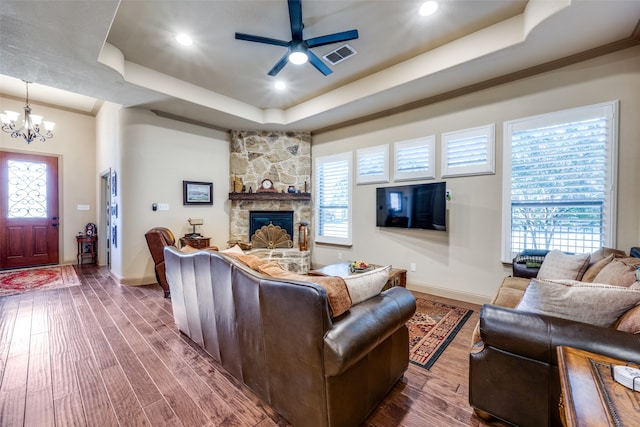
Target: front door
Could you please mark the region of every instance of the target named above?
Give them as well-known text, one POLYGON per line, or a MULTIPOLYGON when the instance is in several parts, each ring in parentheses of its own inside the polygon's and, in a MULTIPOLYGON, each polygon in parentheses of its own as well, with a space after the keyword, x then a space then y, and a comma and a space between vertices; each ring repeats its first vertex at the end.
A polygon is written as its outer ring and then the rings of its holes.
POLYGON ((40 155, 0 151, 0 269, 7 269, 59 263, 59 241, 58 184, 58 158, 40 155))

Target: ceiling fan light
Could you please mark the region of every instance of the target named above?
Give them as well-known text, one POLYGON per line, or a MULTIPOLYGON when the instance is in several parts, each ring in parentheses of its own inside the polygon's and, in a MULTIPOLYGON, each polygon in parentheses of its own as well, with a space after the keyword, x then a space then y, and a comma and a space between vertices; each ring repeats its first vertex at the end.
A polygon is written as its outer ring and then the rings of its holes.
POLYGON ((301 51, 294 51, 289 55, 288 60, 292 63, 298 65, 306 63, 308 61, 308 57, 307 54, 301 51))
POLYGON ((275 88, 279 90, 283 90, 286 89, 286 83, 282 81, 276 81, 274 85, 275 88))
POLYGON ((422 16, 429 16, 434 14, 437 10, 439 6, 438 2, 433 0, 429 0, 424 3, 420 8, 419 13, 422 16))

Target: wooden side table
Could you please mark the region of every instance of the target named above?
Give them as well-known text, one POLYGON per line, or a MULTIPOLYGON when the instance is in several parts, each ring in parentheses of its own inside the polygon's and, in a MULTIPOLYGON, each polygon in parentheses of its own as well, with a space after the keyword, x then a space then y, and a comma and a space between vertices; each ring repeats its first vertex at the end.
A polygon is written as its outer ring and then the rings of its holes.
MULTIPOLYGON (((309 275, 316 276, 335 276, 346 277, 350 275, 356 275, 359 273, 351 273, 349 266, 350 262, 342 262, 344 263, 331 264, 318 269, 310 270, 306 273, 309 275)), ((383 291, 395 286, 406 287, 406 277, 407 271, 402 269, 396 269, 392 268, 389 274, 389 278, 383 289, 383 291)), ((377 268, 382 266, 373 266, 377 268)))
POLYGON ((96 264, 97 260, 96 246, 97 240, 97 236, 76 235, 77 247, 77 261, 78 265, 82 265, 84 261, 84 258, 89 258, 91 264, 96 264))
POLYGON ((181 247, 190 246, 196 249, 204 249, 210 247, 210 238, 201 236, 197 237, 189 236, 184 236, 179 239, 181 247))
POLYGON ((594 426, 630 426, 637 425, 640 415, 640 392, 635 392, 618 383, 613 380, 610 365, 625 365, 626 362, 574 348, 557 346, 558 361, 561 385, 561 399, 560 404, 561 418, 565 427, 594 426))

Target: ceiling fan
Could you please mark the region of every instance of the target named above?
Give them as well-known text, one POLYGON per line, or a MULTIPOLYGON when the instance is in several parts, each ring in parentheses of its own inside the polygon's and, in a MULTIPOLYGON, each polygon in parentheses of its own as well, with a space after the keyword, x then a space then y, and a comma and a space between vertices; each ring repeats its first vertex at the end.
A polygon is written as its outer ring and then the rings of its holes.
POLYGON ((303 39, 303 29, 301 4, 301 0, 288 0, 288 5, 292 38, 289 42, 266 37, 235 32, 235 39, 287 47, 288 51, 273 67, 267 74, 273 76, 277 75, 289 60, 294 63, 303 63, 308 61, 325 76, 331 74, 332 70, 316 55, 309 49, 333 43, 341 42, 358 38, 358 30, 352 30, 326 35, 309 39, 303 39))

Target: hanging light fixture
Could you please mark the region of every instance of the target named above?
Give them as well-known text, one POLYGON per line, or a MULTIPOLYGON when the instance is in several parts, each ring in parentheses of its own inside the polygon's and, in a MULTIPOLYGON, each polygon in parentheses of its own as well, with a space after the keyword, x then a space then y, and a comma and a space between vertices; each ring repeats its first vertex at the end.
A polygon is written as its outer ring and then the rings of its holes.
POLYGON ((29 102, 29 97, 28 86, 30 82, 25 81, 26 85, 26 103, 24 109, 24 120, 21 128, 16 128, 16 122, 19 117, 19 112, 7 111, 0 113, 0 119, 2 122, 2 131, 10 133, 13 138, 21 137, 29 144, 38 138, 42 141, 53 137, 52 131, 56 123, 48 121, 42 121, 43 117, 39 115, 31 114, 31 108, 29 102), (45 128, 41 132, 41 123, 45 128))

